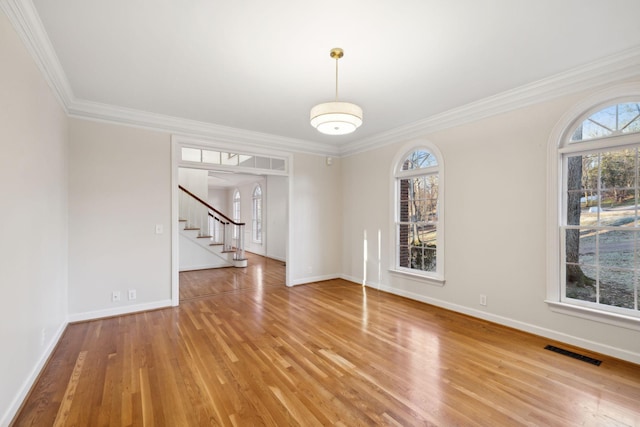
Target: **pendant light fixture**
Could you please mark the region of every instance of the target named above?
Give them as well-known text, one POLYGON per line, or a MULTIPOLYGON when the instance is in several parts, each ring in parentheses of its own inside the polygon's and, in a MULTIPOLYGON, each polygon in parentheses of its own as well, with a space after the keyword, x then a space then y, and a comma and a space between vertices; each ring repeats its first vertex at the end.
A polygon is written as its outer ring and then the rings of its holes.
POLYGON ((330 52, 330 57, 336 59, 336 80, 335 101, 318 104, 311 109, 310 114, 310 122, 312 126, 322 133, 330 135, 341 135, 348 134, 356 130, 362 123, 363 114, 362 110, 358 105, 351 103, 338 101, 338 60, 343 57, 344 53, 341 48, 333 48, 330 52))

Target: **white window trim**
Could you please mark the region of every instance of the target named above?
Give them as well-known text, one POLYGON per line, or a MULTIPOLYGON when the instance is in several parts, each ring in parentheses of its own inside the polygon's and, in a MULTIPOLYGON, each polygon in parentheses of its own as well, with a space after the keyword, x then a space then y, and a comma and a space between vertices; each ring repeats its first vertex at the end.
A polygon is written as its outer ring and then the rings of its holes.
POLYGON ((444 164, 443 157, 439 149, 432 142, 422 139, 407 142, 398 152, 391 164, 391 200, 390 204, 391 208, 390 219, 391 217, 390 238, 390 267, 388 271, 393 274, 435 286, 444 286, 445 282, 444 260, 445 220, 444 200, 445 194, 444 164), (415 171, 399 171, 400 164, 410 153, 421 149, 427 150, 436 157, 439 166, 420 169, 426 173, 434 170, 438 170, 438 224, 436 242, 437 247, 436 252, 437 261, 435 272, 427 272, 398 266, 397 223, 399 212, 398 202, 399 184, 399 177, 415 175, 415 171))
POLYGON ((260 239, 256 239, 256 232, 258 222, 262 226, 263 197, 262 185, 258 184, 257 183, 252 192, 252 227, 251 232, 252 238, 252 242, 261 245, 263 240, 262 237, 262 230, 260 233, 260 239), (255 194, 257 189, 260 189, 260 197, 259 197, 261 205, 260 214, 259 219, 256 215, 256 200, 258 199, 255 194))
MULTIPOLYGON (((238 188, 234 188, 232 195, 232 219, 237 223, 241 223, 242 205, 241 207, 242 201, 242 197, 240 192, 238 188), (238 199, 237 204, 238 205, 237 212, 237 219, 236 216, 236 195, 238 195, 238 199)), ((239 234, 238 227, 234 226, 232 235, 233 239, 239 239, 239 234)))
POLYGON ((577 104, 564 114, 552 130, 548 141, 547 164, 547 260, 546 301, 551 311, 562 314, 587 319, 593 321, 636 330, 640 330, 640 318, 599 310, 594 308, 571 304, 561 301, 561 265, 560 261, 562 250, 560 246, 560 224, 562 224, 563 182, 559 182, 562 176, 562 155, 575 151, 581 151, 619 146, 635 135, 622 135, 606 138, 590 140, 579 143, 568 144, 571 134, 579 123, 595 112, 611 104, 628 102, 640 98, 640 83, 631 83, 617 86, 596 93, 577 104))

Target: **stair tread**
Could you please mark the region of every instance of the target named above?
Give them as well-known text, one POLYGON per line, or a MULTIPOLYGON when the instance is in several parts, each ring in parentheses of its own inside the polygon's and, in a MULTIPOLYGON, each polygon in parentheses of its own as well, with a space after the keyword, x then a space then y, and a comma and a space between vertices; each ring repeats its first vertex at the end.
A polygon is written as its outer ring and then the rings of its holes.
POLYGON ((188 231, 199 230, 201 229, 199 228, 185 228, 184 230, 188 231))
POLYGON ((207 235, 203 235, 201 236, 197 236, 197 238, 210 238, 213 236, 207 235))

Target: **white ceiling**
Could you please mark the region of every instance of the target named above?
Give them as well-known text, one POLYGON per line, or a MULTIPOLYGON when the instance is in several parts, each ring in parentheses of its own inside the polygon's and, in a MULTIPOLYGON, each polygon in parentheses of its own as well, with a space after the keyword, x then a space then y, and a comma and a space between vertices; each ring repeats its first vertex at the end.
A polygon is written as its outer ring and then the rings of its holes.
POLYGON ((375 0, 271 1, 167 0, 33 0, 75 99, 312 142, 333 147, 362 140, 508 90, 565 72, 617 53, 640 48, 640 0, 375 0), (321 135, 309 125, 309 110, 314 104, 332 100, 334 93, 335 62, 328 55, 332 47, 342 47, 346 54, 340 62, 340 99, 360 104, 364 111, 364 125, 353 134, 339 137, 321 135))

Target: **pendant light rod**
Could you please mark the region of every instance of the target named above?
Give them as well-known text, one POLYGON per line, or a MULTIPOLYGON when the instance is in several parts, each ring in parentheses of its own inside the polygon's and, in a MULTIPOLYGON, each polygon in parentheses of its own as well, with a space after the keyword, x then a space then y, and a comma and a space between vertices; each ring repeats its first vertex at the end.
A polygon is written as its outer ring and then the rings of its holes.
POLYGON ((338 60, 344 56, 344 52, 343 49, 339 48, 333 48, 330 52, 330 57, 335 59, 336 60, 335 65, 336 74, 335 81, 335 100, 338 101, 338 82, 339 78, 338 67, 338 60))

